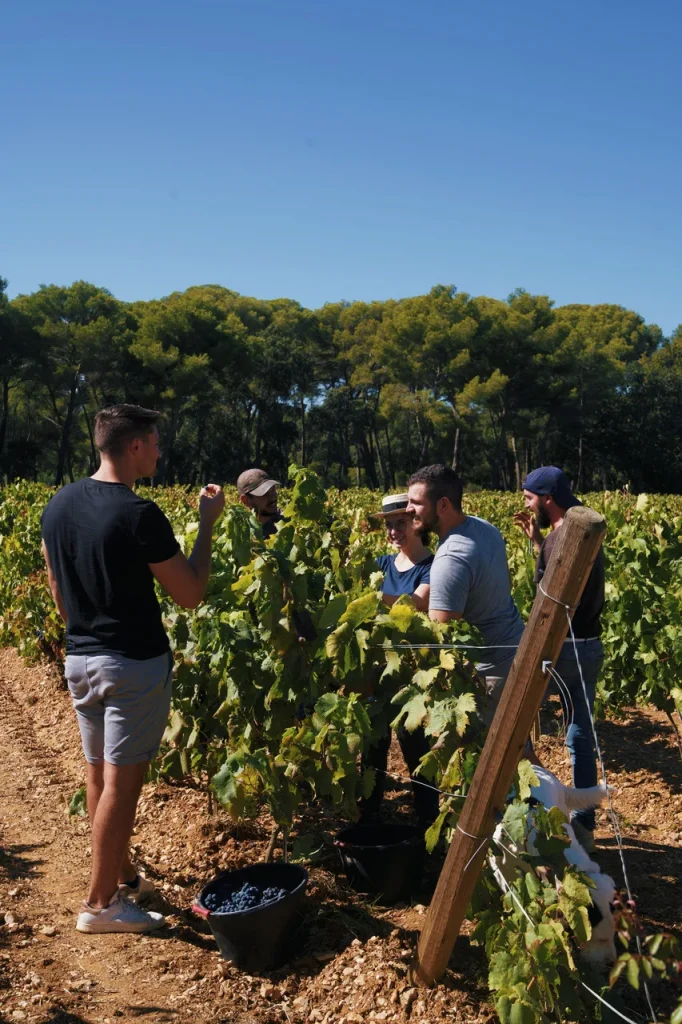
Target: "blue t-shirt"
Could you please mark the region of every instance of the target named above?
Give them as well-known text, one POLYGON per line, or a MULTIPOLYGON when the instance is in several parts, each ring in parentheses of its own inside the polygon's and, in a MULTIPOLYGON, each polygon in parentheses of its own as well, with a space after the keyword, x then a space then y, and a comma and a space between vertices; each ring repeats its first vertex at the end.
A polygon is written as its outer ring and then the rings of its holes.
POLYGON ((523 623, 511 595, 511 588, 504 540, 499 530, 487 521, 468 514, 463 523, 451 531, 439 544, 433 565, 429 609, 461 613, 463 618, 481 631, 485 644, 491 648, 482 652, 482 661, 477 667, 482 674, 506 675, 523 631, 523 623))
POLYGON ((412 567, 402 571, 397 569, 395 563, 397 555, 381 555, 376 558, 377 563, 384 573, 384 579, 382 585, 382 592, 392 596, 398 596, 402 594, 412 595, 419 586, 430 583, 430 572, 434 556, 430 555, 426 558, 412 567))

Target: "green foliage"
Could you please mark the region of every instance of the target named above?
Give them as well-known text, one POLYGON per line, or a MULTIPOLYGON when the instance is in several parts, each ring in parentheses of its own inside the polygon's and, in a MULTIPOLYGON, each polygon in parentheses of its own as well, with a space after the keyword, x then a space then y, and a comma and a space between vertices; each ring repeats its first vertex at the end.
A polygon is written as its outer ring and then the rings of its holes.
MULTIPOLYGON (((502 896, 486 867, 475 902, 474 913, 477 923, 472 938, 484 943, 489 960, 489 984, 496 997, 496 1009, 501 1022, 526 1021, 532 1024, 553 1020, 593 1020, 594 1000, 574 982, 583 970, 578 947, 592 935, 587 911, 592 902, 590 894, 591 879, 566 864, 563 852, 568 841, 563 829, 564 816, 554 808, 549 813, 540 805, 530 808, 525 799, 517 798, 507 808, 502 822, 504 834, 521 849, 525 849, 528 832, 533 828, 533 840, 539 855, 523 854, 523 861, 533 870, 519 871, 502 896)), ((527 785, 517 777, 515 792, 523 792, 527 785)), ((527 767, 519 774, 528 780, 530 774, 527 767)))
POLYGON ((49 285, 9 302, 0 278, 0 474, 7 482, 20 477, 61 482, 93 470, 96 459, 92 438, 93 415, 101 405, 116 401, 137 402, 163 411, 161 483, 234 480, 245 466, 261 463, 280 480, 291 461, 317 469, 327 483, 397 489, 418 466, 437 461, 455 465, 475 487, 518 488, 525 469, 552 461, 565 467, 580 491, 591 484, 682 490, 682 466, 677 438, 677 399, 682 381, 679 338, 662 339, 660 330, 631 311, 612 305, 554 307, 550 298, 516 290, 505 302, 438 284, 426 294, 395 301, 330 303, 313 312, 288 299, 263 301, 214 285, 192 287, 149 302, 121 303, 105 289, 81 280, 68 287, 49 285))
POLYGON ((27 660, 36 660, 42 656, 54 659, 61 657, 63 639, 63 624, 52 600, 40 546, 40 518, 44 504, 51 494, 46 488, 26 482, 20 482, 0 490, 0 644, 15 646, 27 660))
POLYGON ((84 818, 87 814, 86 793, 86 787, 82 785, 73 795, 68 806, 68 811, 69 817, 79 816, 84 818))
MULTIPOLYGON (((206 603, 192 615, 167 607, 166 620, 176 658, 174 701, 160 771, 209 773, 217 797, 235 817, 251 812, 264 800, 278 823, 288 827, 302 799, 323 797, 355 818, 358 797, 371 791, 374 775, 360 771, 359 757, 385 729, 395 703, 408 704, 408 693, 430 691, 421 716, 408 706, 408 728, 416 728, 425 717, 429 735, 439 736, 449 728, 460 733, 475 708, 469 679, 455 670, 455 658, 441 659, 438 652, 389 649, 400 641, 432 643, 442 637, 442 627, 432 624, 405 598, 386 610, 371 583, 376 567, 367 537, 331 517, 326 495, 314 473, 292 467, 293 486, 286 510, 287 520, 266 544, 249 513, 240 505, 231 506, 221 521, 215 541, 214 569, 206 603), (314 625, 316 637, 303 642, 299 633, 303 615, 314 625)), ((194 525, 181 539, 189 545, 194 525)))
MULTIPOLYGON (((193 612, 179 610, 162 595, 162 609, 175 659, 174 696, 162 750, 153 771, 160 776, 203 779, 235 819, 256 815, 265 804, 279 826, 290 827, 303 802, 322 799, 354 819, 358 798, 371 792, 375 774, 361 771, 360 757, 390 723, 424 728, 432 746, 419 767, 424 778, 454 796, 443 800, 440 815, 426 836, 429 848, 451 837, 475 770, 482 734, 477 712, 481 693, 463 653, 419 647, 447 640, 462 644, 478 642, 465 622, 443 628, 417 611, 406 596, 387 609, 378 599, 375 554, 386 548, 382 532, 371 530, 369 515, 377 506, 377 496, 370 491, 326 492, 311 469, 290 467, 291 490, 285 495, 287 519, 266 542, 254 518, 241 504, 231 502, 215 530, 213 570, 205 602, 193 612)), ((607 519, 607 604, 604 618, 606 659, 599 698, 612 708, 641 699, 671 712, 681 705, 682 506, 676 498, 607 494, 585 496, 607 519)), ((593 1020, 593 998, 575 984, 578 943, 589 938, 590 881, 565 867, 562 814, 537 807, 533 812, 538 871, 512 882, 513 895, 501 896, 488 877, 478 888, 471 908, 475 939, 485 944, 500 1021, 593 1020)), ((19 483, 0 490, 0 642, 15 644, 26 658, 61 657, 63 627, 53 607, 40 552, 40 514, 52 491, 42 485, 19 483)), ((482 492, 466 496, 466 510, 493 521, 506 536, 514 595, 525 616, 533 599, 533 558, 511 519, 519 504, 517 496, 482 492)), ((611 982, 641 985, 643 978, 670 976, 672 951, 662 942, 634 952, 623 922, 624 952, 615 967, 611 982)), ((170 518, 183 549, 189 551, 197 532, 196 500, 179 487, 149 491, 170 518)), ((528 795, 534 780, 531 766, 522 762, 503 824, 510 837, 522 847, 528 828, 528 795)), ((306 861, 325 855, 318 841, 299 839, 294 855, 306 861)))

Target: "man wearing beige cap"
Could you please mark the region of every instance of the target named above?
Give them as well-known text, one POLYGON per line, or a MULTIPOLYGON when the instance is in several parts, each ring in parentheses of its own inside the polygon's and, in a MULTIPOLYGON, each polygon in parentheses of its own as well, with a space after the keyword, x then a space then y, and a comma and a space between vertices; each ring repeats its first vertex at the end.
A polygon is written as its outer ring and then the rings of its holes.
POLYGON ((241 473, 236 484, 239 495, 240 503, 253 510, 262 528, 263 536, 267 538, 276 532, 276 524, 284 518, 277 506, 277 490, 279 482, 270 478, 264 470, 257 468, 250 468, 241 473))

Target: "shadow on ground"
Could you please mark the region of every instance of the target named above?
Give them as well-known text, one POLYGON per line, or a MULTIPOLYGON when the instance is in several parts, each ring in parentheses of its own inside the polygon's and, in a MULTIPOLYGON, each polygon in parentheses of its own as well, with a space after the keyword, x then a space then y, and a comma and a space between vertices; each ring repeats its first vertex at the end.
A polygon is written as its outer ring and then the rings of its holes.
POLYGON ((46 844, 42 843, 35 844, 19 844, 8 846, 0 846, 0 880, 17 880, 36 876, 42 873, 39 869, 44 862, 42 859, 30 856, 33 852, 44 848, 46 844))
MULTIPOLYGON (((598 719, 595 723, 608 777, 609 772, 631 772, 640 768, 660 777, 661 781, 678 793, 682 793, 682 761, 677 745, 672 725, 649 717, 637 708, 629 709, 625 719, 598 719)), ((544 701, 541 709, 542 731, 544 735, 562 738, 564 724, 558 698, 552 697, 544 701)))
POLYGON ((673 735, 672 726, 648 718, 637 710, 628 713, 628 721, 604 720, 597 723, 597 729, 603 751, 606 771, 632 771, 640 767, 657 776, 674 791, 682 793, 682 762, 673 735))

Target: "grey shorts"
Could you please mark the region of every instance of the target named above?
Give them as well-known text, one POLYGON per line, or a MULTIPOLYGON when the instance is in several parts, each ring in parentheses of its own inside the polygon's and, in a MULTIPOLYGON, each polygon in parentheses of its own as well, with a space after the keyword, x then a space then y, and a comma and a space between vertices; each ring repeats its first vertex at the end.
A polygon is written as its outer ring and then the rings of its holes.
POLYGON ((149 660, 135 660, 113 653, 86 656, 67 655, 65 673, 79 725, 86 760, 91 764, 129 765, 151 760, 156 755, 167 723, 171 698, 173 655, 169 652, 149 660))

